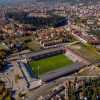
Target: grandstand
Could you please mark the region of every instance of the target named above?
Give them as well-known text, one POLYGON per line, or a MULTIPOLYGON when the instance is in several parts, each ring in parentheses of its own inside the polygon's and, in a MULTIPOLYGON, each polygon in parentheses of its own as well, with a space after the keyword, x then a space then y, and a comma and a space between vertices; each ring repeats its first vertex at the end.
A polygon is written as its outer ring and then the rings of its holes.
POLYGON ((21 72, 22 72, 25 79, 27 83, 27 88, 31 89, 39 87, 41 84, 42 86, 42 81, 35 78, 35 77, 31 69, 30 68, 32 67, 30 67, 25 63, 21 61, 19 61, 17 62, 21 70, 21 72))

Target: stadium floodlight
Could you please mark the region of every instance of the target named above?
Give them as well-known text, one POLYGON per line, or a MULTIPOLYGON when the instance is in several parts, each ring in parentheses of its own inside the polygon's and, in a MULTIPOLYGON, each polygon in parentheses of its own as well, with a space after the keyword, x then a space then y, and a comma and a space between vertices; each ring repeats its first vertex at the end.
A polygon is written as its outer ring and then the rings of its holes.
POLYGON ((39 80, 39 72, 40 68, 39 64, 37 68, 38 70, 37 74, 38 72, 38 75, 37 76, 39 80))

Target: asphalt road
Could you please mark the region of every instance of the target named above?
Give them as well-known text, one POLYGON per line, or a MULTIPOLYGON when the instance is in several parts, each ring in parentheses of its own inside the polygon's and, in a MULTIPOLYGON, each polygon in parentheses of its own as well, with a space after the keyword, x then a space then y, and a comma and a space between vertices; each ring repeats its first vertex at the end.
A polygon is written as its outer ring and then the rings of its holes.
MULTIPOLYGON (((39 88, 30 92, 29 92, 28 96, 30 97, 24 100, 37 100, 39 96, 47 96, 48 94, 48 92, 49 94, 52 89, 60 84, 64 84, 62 83, 67 80, 69 80, 73 79, 71 80, 75 79, 75 76, 72 75, 72 76, 65 77, 58 79, 55 81, 51 82, 47 84, 45 84, 39 88)), ((86 79, 87 77, 87 79, 91 77, 89 76, 86 77, 82 76, 77 77, 80 79, 84 79, 85 78, 86 79)))
MULTIPOLYGON (((55 81, 51 82, 47 84, 45 84, 37 89, 29 92, 28 96, 29 96, 29 98, 27 98, 26 100, 37 100, 39 96, 45 96, 48 95, 52 89, 62 83, 63 81, 65 81, 66 79, 68 79, 67 77, 61 78, 55 81)), ((70 78, 69 79, 70 79, 70 78)))

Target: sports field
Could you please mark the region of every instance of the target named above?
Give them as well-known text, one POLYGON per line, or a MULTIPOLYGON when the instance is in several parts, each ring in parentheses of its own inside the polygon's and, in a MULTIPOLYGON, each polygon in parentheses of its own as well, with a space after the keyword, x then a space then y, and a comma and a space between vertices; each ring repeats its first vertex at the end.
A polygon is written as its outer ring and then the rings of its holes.
POLYGON ((63 67, 64 67, 73 63, 70 59, 65 56, 66 55, 60 54, 62 55, 59 55, 47 58, 36 61, 32 61, 30 64, 32 67, 33 71, 35 74, 39 73, 39 75, 43 74, 50 71, 63 67))

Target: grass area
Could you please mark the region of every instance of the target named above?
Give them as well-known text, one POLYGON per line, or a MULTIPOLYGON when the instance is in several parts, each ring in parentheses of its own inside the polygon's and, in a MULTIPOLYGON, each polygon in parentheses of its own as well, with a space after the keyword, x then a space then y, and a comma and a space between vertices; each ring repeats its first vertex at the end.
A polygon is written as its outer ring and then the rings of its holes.
MULTIPOLYGON (((86 59, 91 62, 96 62, 100 61, 100 55, 93 46, 89 44, 85 44, 85 45, 80 43, 80 44, 75 45, 81 47, 79 48, 74 49, 76 48, 73 49, 80 55, 86 59)), ((72 48, 73 48, 73 47, 72 46, 72 48)))
POLYGON ((40 45, 37 41, 34 40, 26 44, 28 48, 34 52, 40 51, 41 50, 41 46, 40 45))
POLYGON ((99 38, 100 38, 100 30, 98 29, 96 30, 92 30, 88 33, 95 35, 99 38))
POLYGON ((90 65, 92 66, 86 67, 82 69, 78 72, 78 76, 99 76, 100 74, 100 68, 96 66, 90 65))
POLYGON ((51 57, 44 59, 43 59, 36 61, 31 62, 30 65, 31 65, 34 72, 37 73, 39 67, 39 74, 43 74, 50 71, 63 67, 64 67, 73 63, 70 59, 65 56, 66 55, 60 54, 62 55, 59 55, 51 57))
POLYGON ((8 48, 5 44, 1 43, 0 44, 0 49, 7 50, 8 50, 8 48))
MULTIPOLYGON (((11 98, 9 94, 8 96, 6 96, 5 100, 11 100, 11 98)), ((0 96, 0 100, 4 100, 2 99, 3 97, 1 94, 0 96)))
MULTIPOLYGON (((35 39, 34 35, 30 35, 32 36, 25 36, 16 38, 16 41, 22 41, 20 42, 24 43, 25 47, 26 47, 33 51, 34 52, 40 51, 41 49, 40 43, 37 41, 35 39)), ((15 41, 15 40, 14 39, 14 41, 15 41)))

